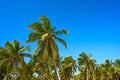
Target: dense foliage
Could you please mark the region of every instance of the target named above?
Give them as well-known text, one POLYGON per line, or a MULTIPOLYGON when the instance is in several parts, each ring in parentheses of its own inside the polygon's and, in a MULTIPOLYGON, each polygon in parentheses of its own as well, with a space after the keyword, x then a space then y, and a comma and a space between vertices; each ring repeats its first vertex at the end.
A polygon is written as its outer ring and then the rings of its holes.
POLYGON ((59 48, 57 44, 59 42, 64 45, 65 49, 67 47, 66 42, 62 39, 58 37, 63 34, 67 35, 68 33, 65 29, 59 30, 57 32, 56 27, 51 27, 51 24, 48 18, 44 16, 43 16, 41 17, 40 18, 41 22, 35 22, 28 27, 28 28, 33 30, 34 31, 30 33, 26 42, 26 43, 33 42, 37 42, 37 45, 33 53, 25 53, 31 50, 30 49, 29 46, 21 46, 19 41, 15 40, 12 43, 8 42, 5 43, 5 47, 1 47, 0 50, 0 80, 120 80, 120 59, 116 59, 113 63, 111 60, 106 60, 101 64, 97 64, 96 60, 94 59, 92 59, 92 55, 91 54, 87 54, 84 52, 83 52, 78 56, 77 60, 74 60, 71 55, 64 58, 64 59, 60 57, 59 52, 59 48), (29 57, 31 59, 30 60, 27 64, 24 59, 25 57, 29 57))

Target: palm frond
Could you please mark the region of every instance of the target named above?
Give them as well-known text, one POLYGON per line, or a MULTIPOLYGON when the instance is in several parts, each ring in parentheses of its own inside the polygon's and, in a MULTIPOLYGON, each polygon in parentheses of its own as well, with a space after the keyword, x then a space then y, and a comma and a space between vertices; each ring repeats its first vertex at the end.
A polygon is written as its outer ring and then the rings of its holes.
POLYGON ((8 63, 7 67, 7 71, 10 75, 11 70, 13 66, 11 63, 8 63))
POLYGON ((41 48, 41 46, 45 43, 43 41, 39 41, 32 55, 34 56, 38 54, 38 53, 41 48))
POLYGON ((60 30, 53 33, 57 35, 62 35, 63 34, 68 35, 68 31, 64 29, 60 30))
POLYGON ((50 40, 50 45, 52 52, 52 56, 56 61, 56 57, 57 59, 59 55, 58 54, 58 49, 57 45, 53 39, 50 40))
MULTIPOLYGON (((26 64, 24 60, 24 56, 27 54, 22 54, 22 56, 18 56, 20 61, 20 66, 21 64, 24 70, 26 67, 25 68, 26 64)), ((28 56, 27 55, 27 57, 28 57, 28 56)))
POLYGON ((50 30, 50 22, 48 18, 44 16, 41 16, 40 18, 42 26, 45 27, 49 32, 50 30))
POLYGON ((21 53, 23 54, 19 54, 25 57, 33 58, 32 57, 32 55, 27 53, 21 53))
POLYGON ((36 32, 40 32, 44 31, 42 28, 40 23, 36 22, 35 22, 27 27, 30 29, 32 29, 36 31, 36 32))
POLYGON ((25 51, 26 50, 30 51, 30 47, 28 46, 24 46, 26 47, 22 46, 18 51, 18 53, 21 53, 25 51))
POLYGON ((56 27, 56 26, 52 28, 51 29, 52 34, 54 31, 55 33, 56 27))
POLYGON ((64 45, 65 48, 67 48, 67 44, 66 43, 63 39, 56 37, 54 38, 60 42, 60 43, 64 45))
POLYGON ((6 49, 11 50, 9 51, 14 51, 14 49, 11 43, 7 42, 5 44, 6 49))
POLYGON ((40 39, 41 38, 41 34, 40 34, 33 32, 29 34, 28 39, 26 42, 33 42, 40 39))
POLYGON ((20 46, 20 42, 16 40, 14 40, 12 44, 13 48, 14 48, 15 52, 17 52, 20 46))
POLYGON ((42 49, 43 56, 44 58, 48 57, 49 53, 48 55, 48 51, 47 47, 48 49, 48 44, 46 43, 47 44, 42 47, 42 49))
POLYGON ((0 66, 9 61, 9 59, 7 58, 3 58, 5 59, 0 60, 0 66))
POLYGON ((26 48, 24 49, 30 51, 30 47, 28 46, 23 47, 26 48))

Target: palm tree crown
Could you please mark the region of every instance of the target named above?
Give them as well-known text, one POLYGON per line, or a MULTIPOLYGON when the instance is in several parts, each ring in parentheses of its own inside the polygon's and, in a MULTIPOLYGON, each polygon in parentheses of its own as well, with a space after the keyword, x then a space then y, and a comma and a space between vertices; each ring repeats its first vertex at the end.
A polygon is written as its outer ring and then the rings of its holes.
POLYGON ((1 50, 1 54, 0 55, 2 55, 2 57, 0 61, 0 66, 5 65, 6 65, 7 71, 7 77, 9 73, 9 75, 14 75, 15 71, 15 69, 16 69, 20 66, 25 64, 24 59, 25 56, 30 57, 32 56, 29 54, 24 53, 26 49, 27 50, 31 50, 30 49, 28 46, 24 47, 24 46, 21 47, 19 42, 16 40, 15 39, 13 43, 7 42, 6 42, 5 46, 6 47, 1 50))
MULTIPOLYGON (((50 22, 48 18, 44 16, 43 16, 41 17, 40 18, 41 22, 40 23, 36 22, 29 26, 29 29, 33 29, 35 31, 31 33, 30 34, 28 38, 27 42, 32 42, 37 41, 37 46, 34 52, 35 53, 33 54, 38 56, 38 58, 42 58, 43 60, 47 58, 48 59, 50 59, 50 57, 53 61, 55 67, 57 68, 57 66, 55 60, 57 60, 58 56, 59 56, 58 51, 58 47, 56 43, 56 40, 63 44, 65 47, 65 48, 67 47, 66 42, 62 39, 57 36, 63 34, 67 35, 68 33, 67 31, 63 29, 58 31, 56 31, 56 27, 53 27, 52 29, 50 22)), ((57 74, 59 73, 57 72, 56 72, 57 74)))

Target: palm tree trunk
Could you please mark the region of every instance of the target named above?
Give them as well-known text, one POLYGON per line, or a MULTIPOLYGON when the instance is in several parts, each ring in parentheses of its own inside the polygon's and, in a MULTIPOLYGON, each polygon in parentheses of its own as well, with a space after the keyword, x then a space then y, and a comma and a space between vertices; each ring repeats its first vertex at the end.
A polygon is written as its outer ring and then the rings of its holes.
POLYGON ((42 66, 42 71, 41 80, 44 80, 43 76, 44 70, 43 72, 43 68, 42 66))
POLYGON ((61 80, 58 69, 57 68, 55 60, 53 60, 55 69, 57 74, 58 80, 61 80))
POLYGON ((73 75, 72 73, 73 77, 73 80, 74 80, 74 70, 72 65, 72 71, 73 75))
POLYGON ((5 75, 4 80, 8 80, 8 74, 6 74, 6 77, 5 75))
POLYGON ((120 80, 120 79, 117 73, 115 73, 116 79, 119 80, 120 80))
POLYGON ((88 80, 88 65, 87 68, 87 78, 86 79, 88 80))

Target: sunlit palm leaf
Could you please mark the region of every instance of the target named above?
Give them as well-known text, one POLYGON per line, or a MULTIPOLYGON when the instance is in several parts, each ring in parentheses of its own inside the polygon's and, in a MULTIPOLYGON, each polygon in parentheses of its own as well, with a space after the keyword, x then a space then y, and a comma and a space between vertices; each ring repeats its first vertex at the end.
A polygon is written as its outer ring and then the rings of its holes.
POLYGON ((25 51, 26 50, 30 51, 30 47, 28 46, 24 47, 23 45, 18 51, 18 53, 21 53, 25 51))
POLYGON ((17 52, 20 46, 20 42, 19 42, 16 40, 14 40, 12 44, 15 52, 17 52))

